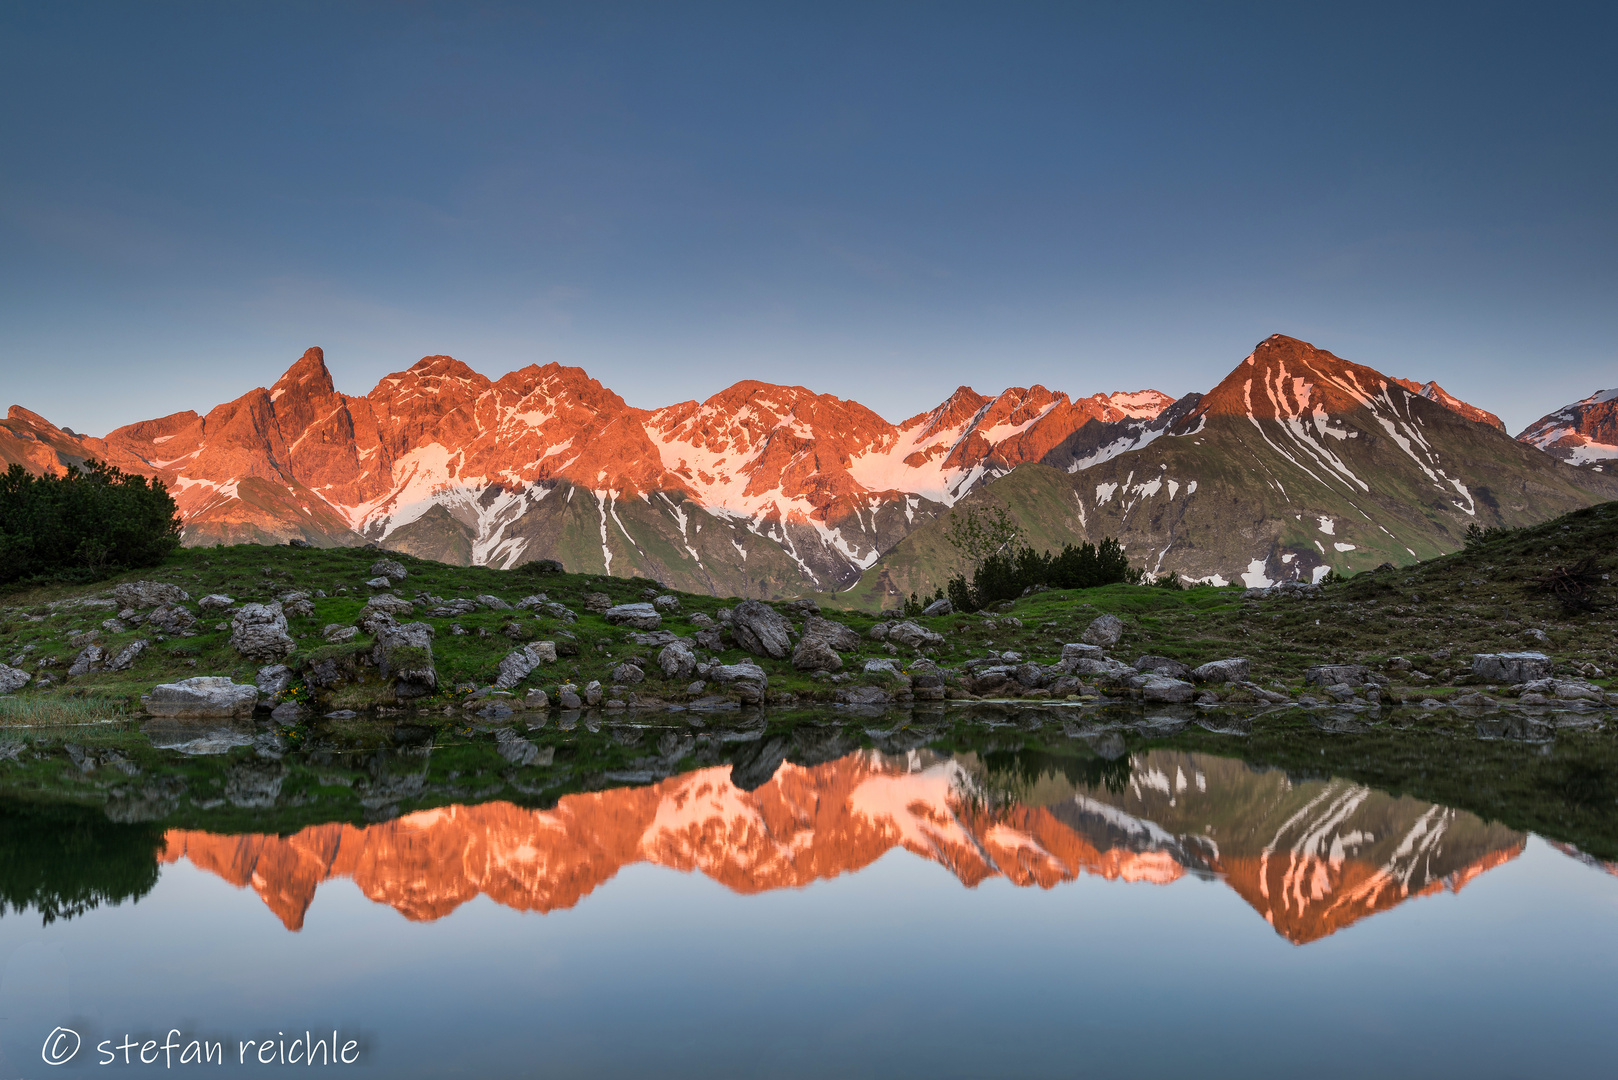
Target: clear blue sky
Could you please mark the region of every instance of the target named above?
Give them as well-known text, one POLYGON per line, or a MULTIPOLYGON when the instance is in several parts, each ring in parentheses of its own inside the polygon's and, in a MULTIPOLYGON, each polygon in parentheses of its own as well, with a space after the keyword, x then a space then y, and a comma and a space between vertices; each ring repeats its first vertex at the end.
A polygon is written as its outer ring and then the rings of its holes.
POLYGON ((492 377, 531 362, 576 363, 641 407, 707 395, 742 377, 791 382, 862 401, 894 420, 934 405, 962 382, 986 392, 1037 382, 1078 395, 1150 385, 1175 394, 1211 386, 1268 333, 1286 332, 1393 374, 1430 379, 1503 416, 1512 429, 1618 379, 1618 5, 772 4, 84 3, 0 3, 0 397, 89 433, 182 408, 204 408, 271 381, 309 345, 323 345, 340 389, 358 394, 426 353, 449 352, 492 377))

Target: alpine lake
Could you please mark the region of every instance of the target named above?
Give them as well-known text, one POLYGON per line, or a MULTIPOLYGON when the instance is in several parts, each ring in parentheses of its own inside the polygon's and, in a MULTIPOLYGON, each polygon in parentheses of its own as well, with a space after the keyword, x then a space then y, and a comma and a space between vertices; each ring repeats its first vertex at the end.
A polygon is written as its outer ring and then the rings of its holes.
POLYGON ((1618 728, 1611 708, 1222 707, 970 702, 887 708, 739 709, 647 715, 578 711, 401 721, 384 717, 184 722, 136 717, 91 726, 0 729, 0 1075, 358 1071, 385 1077, 1073 1077, 1078 1076, 1611 1077, 1618 984, 1618 728))

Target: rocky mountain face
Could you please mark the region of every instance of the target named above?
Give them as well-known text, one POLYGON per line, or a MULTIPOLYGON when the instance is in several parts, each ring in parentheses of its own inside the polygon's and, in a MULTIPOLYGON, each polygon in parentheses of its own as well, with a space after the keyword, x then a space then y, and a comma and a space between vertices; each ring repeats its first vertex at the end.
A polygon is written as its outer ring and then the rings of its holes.
POLYGON ((536 558, 558 558, 572 571, 648 576, 685 590, 766 597, 821 592, 871 600, 942 585, 953 555, 941 541, 949 509, 962 500, 1010 505, 1032 539, 1047 546, 1115 534, 1152 569, 1212 580, 1276 580, 1432 555, 1455 546, 1467 523, 1523 523, 1595 501, 1589 472, 1577 474, 1495 430, 1497 419, 1428 385, 1393 379, 1281 336, 1270 339, 1211 393, 1176 400, 1154 390, 1076 398, 1035 385, 987 397, 963 386, 936 408, 894 425, 856 402, 795 387, 743 381, 703 401, 639 410, 577 368, 533 365, 491 380, 449 356, 429 356, 358 397, 336 392, 321 349, 309 349, 279 380, 202 414, 180 412, 87 439, 15 406, 0 427, 0 458, 42 473, 94 456, 165 481, 183 513, 186 544, 305 541, 321 545, 375 544, 443 561, 511 567, 536 558))
POLYGON ((1541 418, 1518 435, 1518 439, 1568 463, 1598 472, 1608 472, 1618 468, 1618 402, 1618 388, 1601 391, 1541 418))
POLYGON ((441 560, 511 567, 538 557, 559 558, 571 569, 652 576, 675 587, 725 594, 766 596, 843 587, 921 521, 929 520, 971 487, 1039 457, 1087 422, 1153 417, 1170 399, 1155 390, 1072 399, 1038 386, 985 397, 963 386, 939 407, 896 426, 855 402, 788 386, 743 381, 712 397, 652 411, 635 409, 576 367, 530 366, 492 381, 450 357, 427 357, 358 398, 336 392, 321 349, 311 349, 276 382, 200 415, 189 411, 120 428, 99 441, 73 436, 18 408, 0 435, 0 452, 41 472, 93 456, 164 480, 181 508, 187 544, 306 541, 318 544, 371 543, 441 560))
POLYGON ((516 910, 546 912, 573 907, 626 866, 642 862, 705 875, 741 894, 796 887, 858 871, 896 847, 943 865, 968 888, 998 876, 1019 887, 1050 888, 1083 875, 1163 886, 1188 874, 1225 880, 1289 941, 1307 943, 1418 896, 1460 886, 1523 851, 1525 835, 1470 815, 1337 780, 1293 782, 1279 771, 1258 771, 1228 759, 1158 750, 1133 759, 1130 782, 1119 790, 1074 785, 1056 773, 1040 777, 1036 798, 991 811, 980 762, 923 750, 894 756, 866 750, 810 767, 784 763, 746 787, 730 766, 702 769, 655 784, 565 796, 548 812, 498 803, 427 810, 371 826, 317 825, 288 836, 229 836, 177 830, 168 833, 164 861, 186 859, 241 887, 251 886, 291 931, 301 929, 320 884, 348 877, 371 899, 416 920, 439 920, 480 894, 516 910))
MULTIPOLYGON (((1000 507, 1009 511, 1033 546, 1055 549, 1066 539, 1117 537, 1137 565, 1184 579, 1263 586, 1286 580, 1319 580, 1331 567, 1350 572, 1430 558, 1462 546, 1468 525, 1522 526, 1618 495, 1618 482, 1574 468, 1395 379, 1279 334, 1264 341, 1209 393, 1184 399, 1151 421, 1090 425, 1041 459, 967 495, 958 508, 1000 507)), ((937 587, 956 569, 956 554, 943 539, 945 521, 920 526, 870 568, 846 599, 860 605, 937 587)))
POLYGON ((1503 432, 1507 430, 1505 425, 1498 416, 1454 397, 1433 381, 1421 384, 1411 380, 1391 377, 1390 381, 1413 393, 1439 404, 1469 419, 1492 426, 1503 432))

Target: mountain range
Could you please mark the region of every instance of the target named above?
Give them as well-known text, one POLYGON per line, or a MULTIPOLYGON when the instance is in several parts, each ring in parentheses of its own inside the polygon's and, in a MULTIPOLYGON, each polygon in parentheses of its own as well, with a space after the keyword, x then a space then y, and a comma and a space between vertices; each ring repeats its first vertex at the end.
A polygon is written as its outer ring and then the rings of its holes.
POLYGON ((1264 341, 1210 392, 1174 398, 1153 389, 1073 397, 1035 385, 987 397, 963 386, 937 407, 894 425, 859 403, 793 386, 743 381, 705 400, 639 410, 574 366, 529 366, 492 381, 449 356, 429 356, 358 397, 336 392, 321 349, 310 349, 278 380, 200 415, 189 411, 124 426, 99 439, 81 435, 14 405, 0 426, 0 459, 43 473, 92 457, 165 481, 183 514, 186 544, 305 541, 322 546, 372 544, 442 561, 511 567, 538 558, 558 558, 569 570, 652 577, 683 590, 769 597, 820 592, 868 605, 941 585, 957 563, 945 536, 953 507, 1004 506, 1036 546, 1117 536, 1138 565, 1190 579, 1257 584, 1424 558, 1458 546, 1468 525, 1522 525, 1618 495, 1618 479, 1579 465, 1605 447, 1608 399, 1571 405, 1559 427, 1513 441, 1497 418, 1429 383, 1395 379, 1280 334, 1264 341), (1591 416, 1578 450, 1564 451, 1591 416))
POLYGON ((185 859, 241 887, 251 886, 289 930, 300 930, 321 883, 350 877, 366 896, 420 922, 441 919, 481 893, 512 909, 544 913, 573 907, 628 865, 642 862, 703 875, 742 895, 799 887, 861 870, 896 847, 944 866, 967 888, 1000 876, 1018 887, 1052 888, 1081 875, 1164 886, 1186 876, 1223 880, 1289 941, 1306 944, 1415 897, 1460 887, 1523 852, 1526 835, 1462 812, 1337 779, 1293 781, 1282 771, 1258 770, 1231 759, 1159 749, 1135 756, 1123 787, 1076 785, 1058 773, 1045 773, 1010 805, 984 798, 993 781, 978 759, 920 750, 893 756, 870 749, 810 767, 784 763, 755 789, 740 787, 730 765, 703 769, 650 785, 567 795, 551 810, 529 810, 504 802, 437 808, 370 825, 318 824, 287 836, 169 831, 164 861, 185 859))

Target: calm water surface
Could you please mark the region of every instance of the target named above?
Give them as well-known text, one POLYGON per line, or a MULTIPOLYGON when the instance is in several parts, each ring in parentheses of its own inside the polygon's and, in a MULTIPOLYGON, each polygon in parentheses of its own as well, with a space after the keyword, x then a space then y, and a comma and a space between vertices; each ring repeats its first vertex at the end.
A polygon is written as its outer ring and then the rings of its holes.
MULTIPOLYGON (((1618 879, 1605 862, 1495 819, 1321 770, 1308 775, 1129 731, 1126 743, 1038 721, 894 736, 887 726, 691 732, 610 730, 570 733, 411 734, 356 748, 317 733, 301 749, 284 738, 173 757, 168 781, 154 758, 78 744, 80 775, 139 772, 93 814, 66 808, 48 783, 0 804, 9 832, 0 878, 12 905, 0 922, 0 1077, 164 1070, 163 1058, 139 1065, 140 1044, 179 1028, 173 1068, 189 1041, 219 1042, 233 1071, 286 1071, 294 1065, 238 1063, 242 1042, 338 1036, 357 1063, 314 1068, 392 1076, 1221 1076, 1611 1076, 1618 963, 1618 879), (61 1068, 41 1061, 46 1036, 59 1026, 79 1033, 81 1051, 61 1068), (576 791, 530 797, 523 792, 570 771, 576 791), (433 791, 499 787, 504 797, 442 801, 433 791), (97 1043, 136 1043, 105 1066, 97 1043)), ((44 768, 55 752, 45 739, 13 756, 12 768, 44 768)), ((1523 768, 1540 768, 1545 746, 1519 745, 1523 768)))

